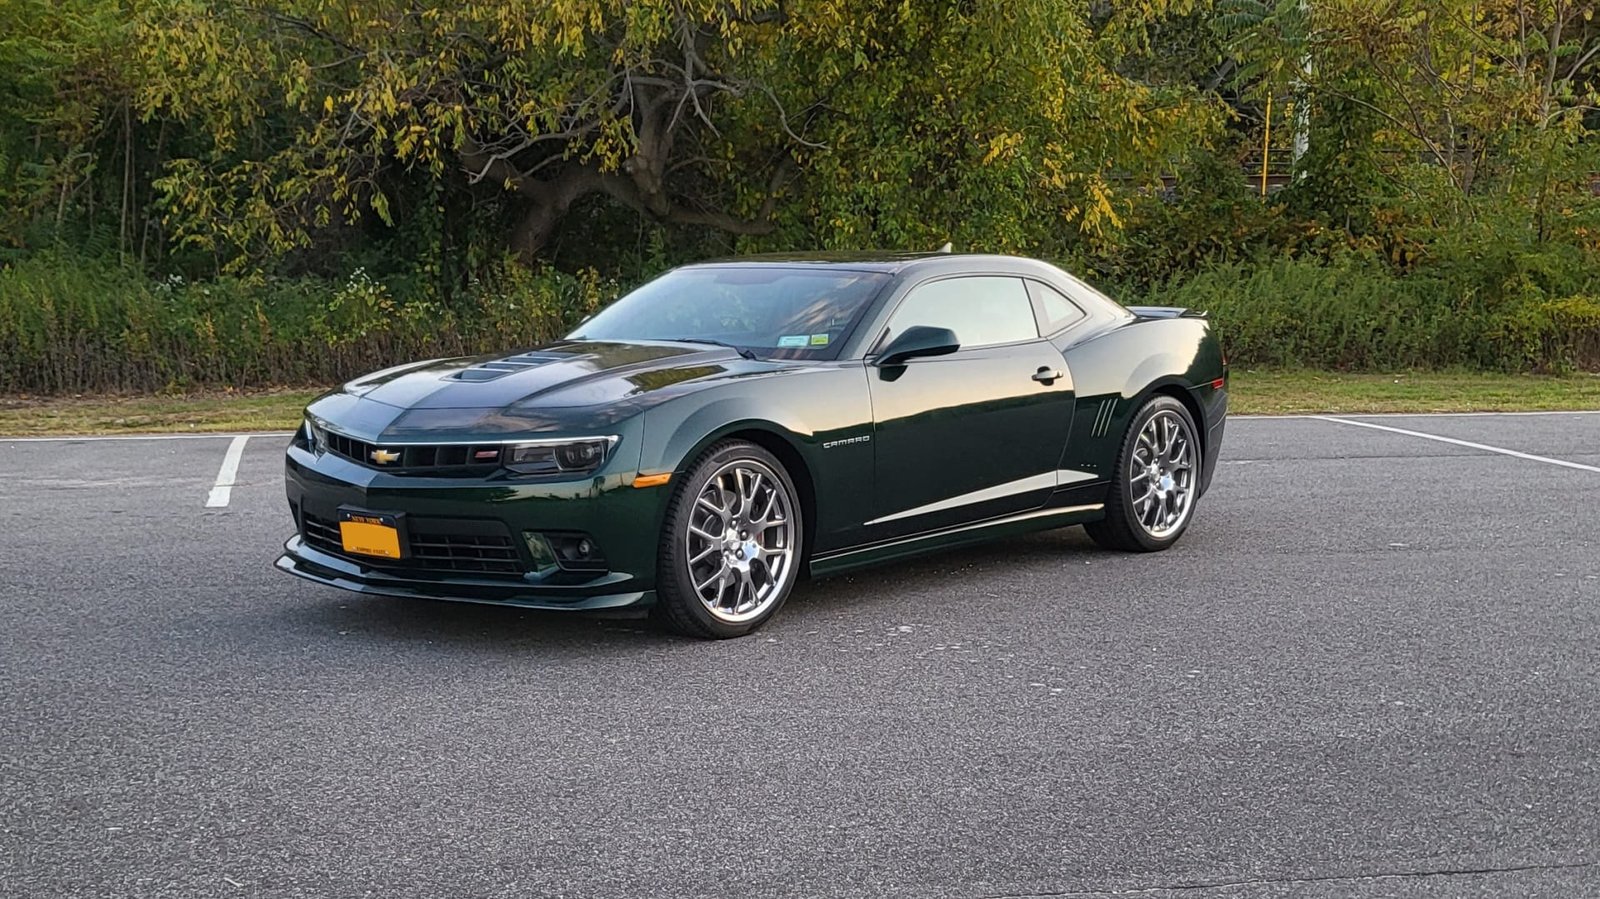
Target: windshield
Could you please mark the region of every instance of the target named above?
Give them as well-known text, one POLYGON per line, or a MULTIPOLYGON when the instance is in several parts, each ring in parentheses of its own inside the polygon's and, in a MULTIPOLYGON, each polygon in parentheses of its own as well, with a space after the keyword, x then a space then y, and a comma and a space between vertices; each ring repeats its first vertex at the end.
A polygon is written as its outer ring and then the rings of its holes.
POLYGON ((672 271, 623 297, 578 328, 569 339, 588 340, 691 340, 726 344, 768 359, 832 359, 878 290, 890 279, 886 274, 764 265, 689 268, 672 271))

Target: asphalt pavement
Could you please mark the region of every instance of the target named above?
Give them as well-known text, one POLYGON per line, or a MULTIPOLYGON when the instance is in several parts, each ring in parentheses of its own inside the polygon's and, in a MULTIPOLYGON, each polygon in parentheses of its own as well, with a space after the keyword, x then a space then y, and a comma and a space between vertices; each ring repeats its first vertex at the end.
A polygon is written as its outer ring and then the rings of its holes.
POLYGON ((1074 528, 802 585, 780 617, 752 638, 718 643, 676 639, 634 622, 356 596, 289 578, 270 567, 291 525, 281 486, 282 435, 241 442, 232 488, 217 495, 230 438, 0 442, 0 895, 11 897, 1047 896, 1264 897, 1600 896, 1600 414, 1234 419, 1214 486, 1181 544, 1159 556, 1107 554, 1074 528))

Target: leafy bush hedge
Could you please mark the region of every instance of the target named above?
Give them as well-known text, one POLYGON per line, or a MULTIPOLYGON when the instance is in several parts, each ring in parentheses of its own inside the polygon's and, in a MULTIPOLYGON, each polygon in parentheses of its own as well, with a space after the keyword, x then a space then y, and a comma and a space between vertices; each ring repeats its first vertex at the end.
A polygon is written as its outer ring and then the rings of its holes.
POLYGON ((1152 291, 1143 302, 1208 310, 1219 323, 1231 362, 1248 366, 1373 371, 1461 367, 1514 372, 1600 371, 1600 301, 1586 277, 1547 279, 1517 263, 1491 277, 1456 266, 1397 274, 1379 259, 1351 253, 1330 261, 1283 259, 1262 265, 1226 264, 1152 291))
MULTIPOLYGON (((0 270, 0 393, 128 392, 333 383, 401 360, 504 350, 555 338, 618 293, 618 286, 591 274, 577 277, 548 270, 532 272, 511 264, 491 268, 492 277, 467 283, 448 304, 357 271, 338 284, 316 279, 221 278, 205 282, 153 281, 131 269, 91 259, 36 256, 0 270)), ((1221 264, 1143 292, 1121 292, 1124 302, 1183 306, 1210 311, 1217 320, 1234 365, 1382 371, 1463 367, 1512 371, 1600 370, 1600 297, 1582 254, 1509 248, 1400 273, 1373 254, 1221 264)))
POLYGON ((225 277, 206 282, 152 281, 133 270, 94 260, 35 257, 0 271, 0 393, 50 393, 181 390, 199 388, 333 383, 399 360, 486 352, 550 340, 614 295, 615 288, 597 279, 504 266, 488 279, 469 283, 449 305, 421 297, 404 297, 359 269, 341 284, 312 279, 254 279, 225 277))

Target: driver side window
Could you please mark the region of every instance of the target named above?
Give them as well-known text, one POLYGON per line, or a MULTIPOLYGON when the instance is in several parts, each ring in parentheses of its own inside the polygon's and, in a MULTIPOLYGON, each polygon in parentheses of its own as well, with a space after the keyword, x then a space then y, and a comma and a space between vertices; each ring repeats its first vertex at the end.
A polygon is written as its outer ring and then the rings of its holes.
POLYGON ((883 346, 908 328, 918 326, 947 328, 954 332, 963 349, 1035 339, 1039 334, 1026 286, 1020 278, 995 276, 974 276, 943 279, 918 286, 903 300, 891 318, 883 346))

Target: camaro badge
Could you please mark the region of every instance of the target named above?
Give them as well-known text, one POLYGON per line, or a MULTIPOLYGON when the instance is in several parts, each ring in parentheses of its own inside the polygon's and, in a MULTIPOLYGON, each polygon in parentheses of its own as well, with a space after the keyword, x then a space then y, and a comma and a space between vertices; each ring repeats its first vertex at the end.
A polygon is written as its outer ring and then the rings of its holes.
POLYGON ((386 450, 381 448, 374 448, 369 456, 372 462, 378 465, 386 465, 397 461, 402 457, 400 452, 386 450))

